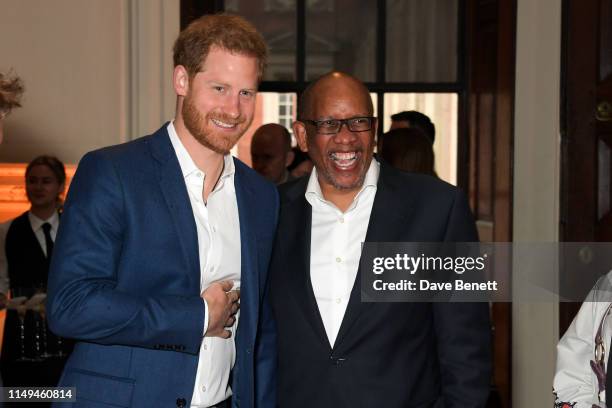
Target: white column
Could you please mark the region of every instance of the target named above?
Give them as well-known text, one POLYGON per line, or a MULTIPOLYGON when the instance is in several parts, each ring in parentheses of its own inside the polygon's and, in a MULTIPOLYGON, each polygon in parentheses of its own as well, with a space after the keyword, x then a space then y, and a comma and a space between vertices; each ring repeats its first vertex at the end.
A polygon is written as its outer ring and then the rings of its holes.
MULTIPOLYGON (((561 23, 561 0, 518 0, 516 51, 516 76, 514 148, 514 216, 513 227, 514 241, 520 242, 549 241, 559 241, 560 131, 559 127, 561 23)), ((513 304, 512 369, 513 407, 549 407, 553 405, 552 386, 556 355, 555 348, 559 336, 557 303, 525 303, 516 298, 513 304)))

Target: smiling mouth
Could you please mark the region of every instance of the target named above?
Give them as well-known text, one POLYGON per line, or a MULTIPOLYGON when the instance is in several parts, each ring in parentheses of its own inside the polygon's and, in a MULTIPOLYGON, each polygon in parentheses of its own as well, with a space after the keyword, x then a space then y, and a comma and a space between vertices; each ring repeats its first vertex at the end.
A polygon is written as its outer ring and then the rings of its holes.
POLYGON ((217 126, 224 129, 234 129, 237 125, 239 123, 229 123, 221 121, 217 119, 211 119, 212 122, 217 126))
POLYGON ((342 170, 345 170, 349 169, 355 165, 359 156, 355 150, 351 152, 333 152, 329 154, 330 158, 335 165, 337 167, 342 170))

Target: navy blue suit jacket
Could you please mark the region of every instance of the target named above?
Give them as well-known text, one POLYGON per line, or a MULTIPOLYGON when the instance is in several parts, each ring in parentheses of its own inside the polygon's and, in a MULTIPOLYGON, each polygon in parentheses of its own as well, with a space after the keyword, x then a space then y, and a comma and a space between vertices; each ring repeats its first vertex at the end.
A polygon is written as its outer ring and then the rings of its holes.
MULTIPOLYGON (((196 225, 181 170, 165 126, 155 133, 128 143, 91 152, 83 157, 71 185, 56 242, 49 278, 48 320, 52 330, 61 336, 75 338, 78 342, 67 364, 60 385, 77 387, 78 406, 169 407, 184 403, 189 406, 193 391, 204 322, 204 305, 200 295, 200 273, 196 225)), ((232 375, 233 407, 275 407, 275 381, 276 359, 275 328, 267 301, 267 271, 277 219, 278 197, 275 187, 239 161, 235 159, 235 186, 239 213, 241 248, 241 314, 236 336, 236 361, 232 375)))

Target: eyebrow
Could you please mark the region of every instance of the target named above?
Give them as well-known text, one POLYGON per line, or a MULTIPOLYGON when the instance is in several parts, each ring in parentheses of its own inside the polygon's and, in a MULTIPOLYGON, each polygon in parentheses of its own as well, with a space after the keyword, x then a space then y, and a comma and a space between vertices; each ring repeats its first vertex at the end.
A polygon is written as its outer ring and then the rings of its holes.
POLYGON ((357 114, 349 117, 343 118, 339 118, 331 116, 320 117, 317 119, 312 119, 317 121, 332 120, 345 120, 357 118, 369 117, 373 117, 373 116, 366 114, 357 114))
MULTIPOLYGON (((229 88, 233 88, 232 87, 230 84, 216 81, 212 80, 206 82, 208 83, 206 84, 216 86, 221 86, 229 88)), ((257 87, 253 88, 240 88, 241 92, 243 90, 245 90, 253 92, 257 92, 257 87)))

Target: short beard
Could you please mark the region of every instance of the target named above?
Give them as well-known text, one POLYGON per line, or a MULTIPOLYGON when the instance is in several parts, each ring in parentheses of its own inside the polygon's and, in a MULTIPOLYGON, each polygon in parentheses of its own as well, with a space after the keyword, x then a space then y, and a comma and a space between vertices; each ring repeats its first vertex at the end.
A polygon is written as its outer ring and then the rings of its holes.
MULTIPOLYGON (((338 183, 326 169, 324 165, 325 157, 321 156, 321 166, 316 166, 316 162, 313 161, 317 170, 317 174, 321 176, 324 180, 336 189, 340 191, 348 191, 361 188, 363 185, 373 157, 374 142, 372 141, 362 152, 362 156, 364 159, 362 173, 356 181, 349 185, 343 185, 338 183), (365 158, 369 156, 369 161, 365 158)), ((307 142, 309 151, 316 149, 310 138, 307 142)))
POLYGON ((357 189, 362 187, 364 183, 367 172, 368 165, 367 167, 356 181, 350 185, 341 185, 332 177, 330 173, 323 168, 321 170, 317 169, 318 173, 331 185, 336 189, 340 191, 349 191, 357 189))
POLYGON ((200 113, 193 102, 191 97, 187 95, 184 100, 181 112, 184 124, 187 129, 198 142, 205 147, 219 154, 225 155, 229 154, 232 149, 248 128, 247 125, 243 131, 227 137, 216 137, 212 131, 207 131, 206 127, 208 121, 211 117, 227 123, 236 123, 237 127, 245 122, 245 118, 241 115, 238 119, 234 119, 222 114, 211 115, 210 113, 205 116, 200 113))

